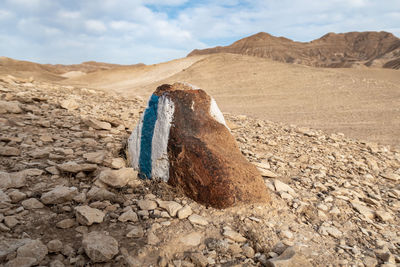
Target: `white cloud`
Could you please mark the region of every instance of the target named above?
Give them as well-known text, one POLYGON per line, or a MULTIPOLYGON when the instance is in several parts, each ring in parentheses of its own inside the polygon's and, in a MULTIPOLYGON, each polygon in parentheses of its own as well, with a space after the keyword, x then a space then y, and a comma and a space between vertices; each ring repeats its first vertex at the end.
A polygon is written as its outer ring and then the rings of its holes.
POLYGON ((0 50, 10 56, 14 54, 28 55, 27 59, 40 58, 44 61, 54 60, 54 63, 71 63, 89 60, 96 60, 129 63, 141 62, 152 63, 184 56, 193 49, 227 44, 260 31, 268 32, 274 35, 283 36, 300 41, 308 41, 318 38, 327 32, 339 32, 373 30, 385 30, 400 36, 400 0, 334 0, 326 1, 304 0, 293 1, 289 0, 270 1, 260 0, 222 0, 218 1, 158 0, 73 0, 63 1, 41 0, 0 0, 0 34, 3 42, 0 46, 0 50))
POLYGON ((105 25, 102 21, 96 20, 88 20, 86 21, 85 22, 85 26, 88 31, 94 33, 101 33, 106 31, 107 29, 105 25))
POLYGON ((0 9, 0 21, 3 20, 7 20, 15 16, 14 15, 12 12, 11 12, 7 10, 4 10, 0 9))

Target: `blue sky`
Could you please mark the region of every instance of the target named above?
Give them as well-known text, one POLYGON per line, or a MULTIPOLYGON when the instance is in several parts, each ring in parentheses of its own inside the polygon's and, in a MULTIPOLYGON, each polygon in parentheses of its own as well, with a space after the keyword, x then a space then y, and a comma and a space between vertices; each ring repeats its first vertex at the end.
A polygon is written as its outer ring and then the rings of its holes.
POLYGON ((227 45, 241 38, 263 31, 278 36, 283 36, 298 41, 310 41, 330 32, 367 31, 389 31, 400 37, 400 0, 327 0, 323 1, 309 0, 255 0, 251 1, 229 0, 212 0, 200 1, 178 0, 0 0, 0 55, 18 59, 44 63, 72 64, 91 60, 114 63, 127 64, 143 63, 152 64, 186 56, 192 49, 211 47, 218 45, 227 45))

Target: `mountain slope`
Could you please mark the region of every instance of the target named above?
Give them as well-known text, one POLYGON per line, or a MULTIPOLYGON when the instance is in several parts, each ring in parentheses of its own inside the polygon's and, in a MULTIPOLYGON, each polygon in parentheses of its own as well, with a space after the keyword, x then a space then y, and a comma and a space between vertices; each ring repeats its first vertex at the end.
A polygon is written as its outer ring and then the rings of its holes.
POLYGON ((200 55, 218 53, 230 53, 247 55, 268 58, 281 62, 303 64, 318 67, 349 67, 359 65, 400 69, 400 39, 388 32, 354 32, 335 34, 337 33, 329 33, 316 40, 307 43, 297 42, 291 40, 283 37, 276 37, 264 32, 259 33, 239 40, 228 46, 211 48, 200 50, 193 50, 188 56, 200 55))
MULTIPOLYGON (((114 68, 123 67, 123 65, 114 64, 91 61, 79 64, 67 65, 58 64, 54 65, 50 64, 42 64, 26 61, 17 60, 6 57, 0 57, 0 74, 5 73, 13 75, 17 77, 26 78, 32 76, 36 79, 45 80, 55 81, 62 80, 71 76, 81 76, 87 73, 96 72, 96 71, 114 69, 114 68)), ((145 64, 137 64, 135 65, 129 65, 132 66, 142 66, 145 64)))

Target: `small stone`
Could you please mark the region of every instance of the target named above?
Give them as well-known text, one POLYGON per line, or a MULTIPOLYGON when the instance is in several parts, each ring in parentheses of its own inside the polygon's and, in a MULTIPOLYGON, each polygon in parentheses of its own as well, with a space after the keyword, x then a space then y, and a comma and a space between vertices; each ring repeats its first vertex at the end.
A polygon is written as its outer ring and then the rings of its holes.
POLYGON ((241 235, 241 234, 226 227, 223 233, 223 237, 224 236, 233 241, 238 242, 246 242, 247 240, 246 238, 241 235))
POLYGON ((26 194, 18 190, 13 190, 13 191, 8 194, 8 195, 10 198, 12 203, 17 203, 22 200, 26 199, 26 194))
POLYGON ((296 196, 296 192, 288 185, 280 181, 281 180, 274 179, 274 184, 275 190, 279 193, 287 193, 291 195, 292 196, 296 196))
POLYGON ((365 256, 362 261, 363 261, 365 267, 376 267, 378 264, 378 262, 376 258, 375 257, 365 256))
POLYGON ((292 232, 288 230, 283 230, 285 231, 281 231, 281 233, 280 233, 283 238, 291 239, 293 238, 293 234, 292 232))
POLYGON ((107 262, 113 259, 114 256, 118 254, 119 250, 118 243, 116 239, 101 232, 96 231, 92 231, 83 238, 82 245, 86 254, 92 261, 96 263, 101 262, 107 262))
POLYGON ((22 246, 17 249, 17 257, 27 257, 34 258, 36 259, 36 263, 39 263, 44 259, 48 252, 47 246, 46 246, 39 240, 31 240, 31 241, 22 246))
POLYGON ((333 226, 328 227, 326 226, 321 226, 319 230, 321 234, 325 235, 329 235, 328 234, 336 238, 338 238, 342 237, 342 232, 335 227, 333 226))
POLYGON ((4 222, 7 227, 12 228, 16 226, 19 222, 17 218, 14 216, 7 216, 4 218, 4 222))
POLYGON ((188 217, 193 214, 191 207, 189 205, 185 205, 184 207, 179 210, 178 209, 177 216, 179 219, 183 219, 188 217))
POLYGON ((55 260, 51 262, 49 266, 50 267, 64 267, 65 265, 59 260, 55 260))
POLYGON ((146 200, 140 200, 138 201, 138 205, 141 210, 155 210, 153 209, 157 208, 157 203, 155 201, 151 200, 150 200, 144 199, 146 200))
POLYGON ((155 245, 159 243, 160 241, 158 237, 152 232, 149 232, 147 238, 147 244, 151 245, 155 245))
POLYGON ((305 256, 301 254, 299 250, 295 247, 289 247, 278 257, 267 260, 266 266, 271 267, 286 267, 295 266, 310 267, 312 266, 305 256))
POLYGON ((122 222, 128 222, 126 221, 136 222, 138 221, 138 217, 136 213, 134 211, 130 210, 129 210, 125 212, 120 216, 119 215, 118 220, 122 222))
POLYGON ((192 232, 180 238, 179 239, 179 240, 183 245, 188 246, 197 246, 201 243, 202 235, 201 233, 197 232, 192 232))
POLYGON ((40 201, 35 198, 30 198, 25 200, 21 203, 24 208, 29 210, 34 209, 39 209, 44 208, 44 205, 40 201))
POLYGON ((191 253, 190 256, 191 261, 197 266, 204 267, 208 265, 208 261, 207 257, 206 257, 202 254, 198 252, 194 252, 196 253, 191 253))
POLYGON ((126 161, 122 158, 113 158, 111 162, 111 168, 116 169, 120 169, 125 167, 126 165, 126 161))
POLYGON ((4 101, 0 100, 0 107, 5 110, 5 111, 9 113, 13 113, 17 114, 22 112, 22 110, 19 105, 20 103, 15 101, 11 102, 7 101, 4 101))
POLYGON ((129 232, 128 232, 126 236, 132 238, 138 238, 143 237, 144 233, 143 228, 139 226, 133 226, 129 232))
POLYGON ((22 153, 21 152, 18 148, 7 146, 3 146, 5 147, 0 147, 0 156, 18 156, 22 153))
POLYGON ((60 103, 59 103, 61 107, 70 111, 74 110, 79 108, 80 105, 79 104, 76 100, 72 99, 67 99, 60 101, 60 103))
POLYGON ((73 219, 66 219, 62 220, 56 223, 56 225, 58 228, 65 229, 73 227, 75 224, 75 220, 73 219))
POLYGON ((385 173, 381 174, 382 177, 389 180, 394 181, 400 181, 400 175, 393 173, 385 173))
POLYGON ((84 225, 91 225, 94 223, 102 223, 105 215, 102 211, 85 205, 86 206, 81 206, 75 207, 75 212, 77 221, 81 224, 84 225))
POLYGON ((263 168, 258 167, 257 169, 260 171, 261 175, 261 176, 271 178, 276 178, 278 175, 271 171, 263 168))
POLYGON ((93 128, 93 129, 102 130, 110 130, 111 128, 111 124, 107 122, 100 121, 96 119, 92 118, 86 118, 84 121, 86 125, 93 128))
POLYGON ((137 171, 136 171, 131 168, 124 168, 117 170, 113 170, 109 169, 102 171, 99 176, 100 181, 110 186, 118 188, 121 188, 128 184, 129 181, 137 179, 137 171))
POLYGON ((360 202, 356 201, 352 201, 349 203, 351 203, 354 209, 358 211, 358 212, 364 216, 369 219, 373 219, 375 215, 372 209, 369 208, 361 204, 360 202))
POLYGON ((83 154, 83 156, 88 162, 97 164, 101 164, 103 161, 105 157, 106 153, 105 151, 98 151, 96 152, 91 152, 83 154))
POLYGON ((30 257, 16 257, 16 258, 11 260, 4 265, 4 267, 28 267, 32 266, 37 262, 36 258, 30 257))
POLYGON ((393 216, 390 213, 383 210, 379 210, 375 211, 375 214, 378 219, 383 222, 389 222, 393 220, 393 216))
POLYGON ((180 210, 182 207, 183 206, 174 201, 158 201, 159 206, 167 211, 171 217, 175 217, 179 209, 180 210))
POLYGON ((9 173, 0 171, 0 189, 4 189, 3 190, 10 188, 20 188, 24 186, 26 186, 26 173, 24 172, 17 172, 9 173))
POLYGON ((188 217, 188 220, 193 224, 203 225, 204 226, 208 224, 208 222, 205 218, 201 216, 196 214, 193 214, 188 217))
POLYGON ((59 204, 72 200, 75 195, 76 195, 78 191, 76 187, 57 186, 57 187, 50 191, 42 195, 41 200, 44 204, 59 204))
POLYGON ((95 164, 80 164, 70 161, 72 162, 69 162, 57 165, 57 166, 60 170, 64 172, 75 173, 83 172, 84 171, 89 172, 94 171, 97 169, 97 165, 95 164))
POLYGON ((63 243, 60 240, 56 239, 54 240, 52 240, 47 243, 47 246, 49 253, 54 253, 59 252, 61 251, 63 247, 63 243))
POLYGON ((255 252, 253 248, 248 245, 244 245, 243 247, 242 245, 242 250, 244 255, 248 258, 253 258, 255 254, 255 252))

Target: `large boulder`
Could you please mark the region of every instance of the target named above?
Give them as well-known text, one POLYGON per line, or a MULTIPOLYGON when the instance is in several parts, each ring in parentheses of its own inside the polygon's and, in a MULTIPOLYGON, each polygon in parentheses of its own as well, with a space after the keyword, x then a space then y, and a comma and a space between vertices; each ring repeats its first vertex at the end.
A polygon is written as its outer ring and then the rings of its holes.
POLYGON ((141 178, 149 179, 154 178, 162 179, 172 185, 183 189, 186 195, 201 203, 218 208, 223 208, 242 203, 265 202, 269 200, 269 196, 261 176, 257 169, 244 158, 239 149, 225 122, 224 118, 215 101, 204 91, 183 83, 176 83, 172 85, 161 85, 151 96, 148 105, 139 122, 129 139, 129 154, 132 167, 138 170, 141 178))

